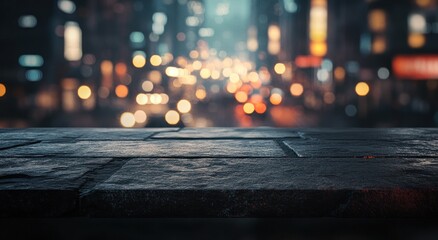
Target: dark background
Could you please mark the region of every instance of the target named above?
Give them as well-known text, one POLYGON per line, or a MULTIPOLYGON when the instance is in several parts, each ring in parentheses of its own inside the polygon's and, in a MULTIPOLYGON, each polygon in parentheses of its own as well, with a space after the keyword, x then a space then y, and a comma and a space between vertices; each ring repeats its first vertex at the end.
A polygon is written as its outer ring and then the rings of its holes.
POLYGON ((23 0, 19 1, 1 1, 0 6, 0 127, 146 127, 173 126, 207 127, 216 126, 340 127, 438 127, 438 4, 436 0, 371 1, 359 0, 305 0, 98 0, 93 1, 45 0, 23 0))

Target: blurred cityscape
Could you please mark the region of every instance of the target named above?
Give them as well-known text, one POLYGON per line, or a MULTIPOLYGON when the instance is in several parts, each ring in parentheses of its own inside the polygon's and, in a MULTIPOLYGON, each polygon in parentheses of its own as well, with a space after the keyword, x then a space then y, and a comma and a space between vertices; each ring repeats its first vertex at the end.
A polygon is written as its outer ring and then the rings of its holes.
POLYGON ((22 0, 0 2, 0 127, 157 127, 176 126, 199 127, 228 126, 240 127, 265 126, 290 127, 438 127, 438 0, 432 0, 209 0, 22 0))

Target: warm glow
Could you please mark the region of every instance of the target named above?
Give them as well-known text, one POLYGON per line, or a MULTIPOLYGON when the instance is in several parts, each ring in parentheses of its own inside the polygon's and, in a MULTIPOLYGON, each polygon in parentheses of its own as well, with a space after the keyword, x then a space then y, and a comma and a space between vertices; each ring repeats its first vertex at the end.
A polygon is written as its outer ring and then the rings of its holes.
POLYGON ((4 84, 0 83, 0 97, 3 97, 6 93, 6 86, 4 84))
POLYGON ((248 100, 248 96, 245 92, 241 91, 239 91, 235 94, 235 98, 238 102, 243 103, 247 101, 248 100))
POLYGON ((226 90, 230 93, 235 93, 238 89, 237 85, 232 83, 228 83, 226 87, 226 90))
POLYGON ((200 73, 201 78, 206 79, 210 78, 211 74, 211 71, 208 69, 205 68, 201 70, 200 73))
POLYGON ((433 3, 433 1, 431 0, 417 0, 415 1, 418 6, 423 7, 428 7, 432 5, 433 3))
POLYGON ((321 57, 327 55, 327 45, 326 41, 327 39, 328 17, 327 4, 327 0, 312 0, 311 4, 309 24, 309 31, 310 47, 309 47, 311 55, 321 57))
POLYGON ((285 64, 281 63, 277 63, 274 67, 275 72, 280 75, 284 74, 286 70, 286 68, 285 64))
POLYGON ((345 79, 345 75, 346 75, 345 69, 341 67, 337 67, 336 69, 335 67, 334 76, 336 80, 340 80, 341 81, 345 79))
POLYGON ((161 73, 158 71, 155 70, 151 71, 148 75, 150 81, 156 84, 157 84, 161 83, 162 77, 161 73))
POLYGON ((127 86, 123 85, 118 85, 115 89, 116 96, 120 98, 126 98, 128 96, 129 90, 127 86))
POLYGON ((258 114, 262 114, 266 112, 267 108, 266 104, 262 103, 257 103, 255 106, 255 110, 258 114))
POLYGON ((79 61, 82 57, 82 32, 77 22, 67 22, 64 27, 64 56, 66 60, 71 61, 79 61))
POLYGON ((153 90, 154 86, 152 82, 150 81, 144 81, 142 84, 142 89, 146 92, 151 92, 153 90))
POLYGON ((142 110, 138 110, 134 113, 134 117, 136 122, 142 124, 140 123, 145 123, 147 121, 147 117, 146 113, 142 110))
POLYGON ((127 73, 127 68, 126 64, 122 63, 117 63, 115 67, 115 71, 118 76, 121 77, 125 76, 127 73))
POLYGON ((377 32, 381 32, 385 30, 386 28, 386 14, 384 10, 380 9, 375 9, 370 12, 368 16, 368 21, 369 27, 372 31, 377 32))
POLYGON ((163 100, 161 95, 157 93, 150 95, 149 99, 151 103, 155 105, 160 104, 162 103, 162 99, 163 100))
POLYGON ((270 25, 268 28, 268 34, 269 40, 273 41, 277 41, 281 39, 281 31, 279 26, 277 25, 270 25))
POLYGON ((302 95, 304 91, 303 85, 299 83, 295 83, 291 85, 290 90, 290 91, 292 95, 293 96, 297 97, 302 95))
POLYGON ((364 96, 368 95, 368 94, 370 90, 369 85, 367 83, 363 82, 359 82, 356 86, 355 89, 357 95, 360 96, 364 96))
POLYGON ((386 38, 384 37, 375 37, 372 44, 372 52, 376 54, 384 53, 386 50, 386 38))
POLYGON ((408 43, 411 48, 420 48, 424 46, 426 41, 426 39, 424 35, 423 34, 411 33, 413 34, 409 34, 408 39, 408 43))
POLYGON ((167 67, 165 73, 166 71, 166 75, 168 75, 170 77, 177 77, 179 76, 179 72, 180 72, 178 68, 174 67, 167 67))
POLYGON ((154 56, 151 56, 150 60, 150 64, 153 66, 160 66, 162 63, 162 59, 161 57, 157 55, 152 55, 154 56))
POLYGON ((205 90, 203 89, 197 89, 196 92, 196 96, 199 100, 203 100, 206 98, 206 94, 207 95, 205 90))
POLYGON ((101 62, 101 71, 103 76, 110 77, 112 74, 113 69, 113 65, 111 61, 107 60, 105 60, 101 62))
POLYGON ((126 128, 130 128, 134 126, 136 122, 135 115, 129 112, 126 112, 121 115, 120 120, 121 125, 126 128))
POLYGON ((146 94, 142 93, 138 94, 136 98, 136 102, 140 105, 146 105, 148 102, 148 96, 146 94))
POLYGON ((186 113, 190 112, 191 108, 192 108, 191 103, 187 100, 183 99, 181 100, 177 103, 177 107, 178 111, 182 113, 186 113))
POLYGON ((321 57, 326 55, 327 51, 327 43, 323 42, 312 42, 310 45, 310 53, 314 56, 321 57))
POLYGON ((177 125, 180 120, 180 116, 178 112, 173 110, 171 110, 166 113, 165 118, 166 122, 171 125, 177 125))
POLYGON ((84 100, 89 99, 91 96, 92 92, 90 88, 90 87, 83 85, 79 87, 77 92, 79 97, 80 98, 84 100))
POLYGON ((247 114, 252 114, 255 110, 255 108, 253 104, 251 103, 245 103, 243 107, 244 112, 247 114))
POLYGON ((200 70, 202 67, 202 63, 201 62, 197 60, 198 61, 194 61, 192 65, 194 70, 200 70))
POLYGON ((132 62, 133 66, 137 68, 141 68, 145 66, 146 62, 146 58, 142 55, 138 54, 133 57, 132 62))
POLYGON ((282 104, 281 103, 283 99, 281 95, 277 93, 273 93, 270 98, 270 100, 271 104, 276 105, 282 104))

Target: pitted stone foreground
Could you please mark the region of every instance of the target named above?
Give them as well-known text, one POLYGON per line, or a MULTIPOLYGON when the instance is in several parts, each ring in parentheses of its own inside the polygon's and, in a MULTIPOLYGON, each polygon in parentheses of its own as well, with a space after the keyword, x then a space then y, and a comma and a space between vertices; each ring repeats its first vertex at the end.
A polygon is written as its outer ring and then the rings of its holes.
POLYGON ((438 129, 281 129, 271 128, 235 129, 226 128, 184 129, 164 129, 0 129, 0 216, 7 217, 27 216, 34 217, 104 216, 109 217, 384 217, 438 217, 438 129))

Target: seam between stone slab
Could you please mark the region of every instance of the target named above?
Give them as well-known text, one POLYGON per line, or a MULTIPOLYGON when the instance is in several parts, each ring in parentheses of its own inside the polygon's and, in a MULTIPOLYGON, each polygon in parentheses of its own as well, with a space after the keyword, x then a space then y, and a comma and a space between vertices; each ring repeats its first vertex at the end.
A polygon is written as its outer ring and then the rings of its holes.
POLYGON ((123 167, 128 161, 132 159, 131 157, 127 158, 128 157, 114 157, 109 162, 89 171, 83 175, 80 179, 86 180, 79 186, 79 196, 80 198, 85 195, 92 191, 95 186, 105 181, 111 177, 115 173, 123 167))
POLYGON ((0 151, 2 150, 6 150, 11 149, 17 147, 19 147, 31 145, 39 143, 43 142, 42 141, 36 140, 35 141, 31 141, 24 143, 17 144, 12 146, 6 147, 1 148, 0 146, 0 151))
POLYGON ((284 143, 284 139, 275 139, 274 141, 283 151, 288 157, 292 157, 295 158, 300 157, 293 149, 289 147, 284 143))
POLYGON ((182 130, 184 128, 178 128, 177 130, 173 131, 162 131, 153 133, 147 137, 142 140, 146 140, 153 139, 155 135, 163 133, 174 132, 178 132, 182 130))

